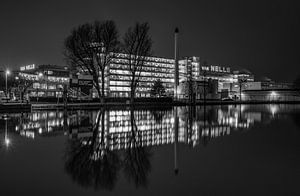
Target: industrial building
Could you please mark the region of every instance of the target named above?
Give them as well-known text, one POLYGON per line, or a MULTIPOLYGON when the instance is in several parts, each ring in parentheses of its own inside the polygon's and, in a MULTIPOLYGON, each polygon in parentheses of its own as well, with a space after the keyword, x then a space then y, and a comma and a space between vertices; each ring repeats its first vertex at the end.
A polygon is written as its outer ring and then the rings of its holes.
MULTIPOLYGON (((139 82, 136 91, 136 97, 150 97, 150 91, 152 86, 156 80, 160 80, 165 88, 166 90, 166 94, 170 95, 173 94, 174 82, 174 59, 170 59, 157 57, 146 57, 144 64, 141 68, 139 75, 139 82)), ((106 89, 107 93, 110 97, 129 97, 130 95, 131 74, 128 66, 127 59, 127 54, 115 53, 109 66, 107 69, 108 74, 107 84, 109 84, 106 89)))
POLYGON ((18 85, 19 90, 22 91, 26 89, 27 96, 32 97, 62 97, 64 85, 69 85, 69 71, 67 67, 65 67, 54 65, 40 65, 30 64, 32 65, 21 66, 18 76, 16 78, 18 85))
MULTIPOLYGON (((232 71, 230 67, 226 66, 212 65, 201 65, 199 57, 184 57, 178 61, 178 84, 176 87, 175 76, 176 64, 174 59, 150 56, 152 57, 145 57, 145 62, 138 73, 138 84, 136 90, 136 97, 151 97, 151 89, 155 81, 160 80, 165 89, 165 95, 178 98, 209 99, 220 99, 228 97, 239 99, 242 91, 276 90, 281 89, 292 89, 291 85, 286 83, 277 83, 270 81, 254 81, 254 75, 248 71, 232 71)), ((84 97, 91 99, 99 96, 93 86, 93 79, 91 75, 85 75, 82 70, 74 70, 70 73, 67 67, 63 67, 54 65, 38 65, 33 64, 20 67, 18 78, 20 83, 18 87, 21 90, 27 87, 26 94, 30 97, 62 97, 64 86, 68 86, 69 97, 81 98, 84 97), (25 85, 22 81, 30 81, 25 85)), ((131 75, 128 63, 128 55, 120 53, 112 53, 110 63, 105 70, 105 96, 113 98, 116 97, 130 97, 131 87, 131 75)))

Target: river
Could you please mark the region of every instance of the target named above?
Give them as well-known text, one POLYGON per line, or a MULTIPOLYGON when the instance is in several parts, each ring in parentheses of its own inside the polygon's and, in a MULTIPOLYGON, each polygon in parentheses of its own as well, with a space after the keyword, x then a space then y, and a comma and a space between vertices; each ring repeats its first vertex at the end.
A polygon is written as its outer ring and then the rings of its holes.
POLYGON ((230 105, 218 106, 174 107, 155 109, 116 108, 86 111, 82 110, 64 111, 34 111, 30 113, 18 113, 0 114, 0 195, 7 195, 189 195, 299 195, 300 169, 300 105, 284 104, 280 105, 270 104, 268 105, 230 105))

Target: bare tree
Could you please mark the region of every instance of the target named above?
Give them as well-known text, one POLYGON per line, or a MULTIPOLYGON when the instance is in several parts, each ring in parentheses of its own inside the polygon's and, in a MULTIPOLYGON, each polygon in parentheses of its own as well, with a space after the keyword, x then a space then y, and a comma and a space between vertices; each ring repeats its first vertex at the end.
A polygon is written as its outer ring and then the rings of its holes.
POLYGON ((122 50, 126 55, 128 63, 128 68, 130 76, 130 85, 131 91, 130 95, 132 104, 134 101, 135 93, 140 80, 140 76, 146 57, 151 55, 152 41, 151 37, 149 34, 150 25, 146 22, 144 23, 136 23, 133 28, 131 26, 127 31, 123 39, 123 45, 122 50))
POLYGON ((112 57, 111 52, 117 52, 119 47, 118 32, 115 23, 112 21, 106 21, 102 22, 96 21, 93 23, 87 23, 79 26, 73 29, 70 35, 65 39, 64 46, 64 53, 67 62, 71 68, 71 70, 78 69, 87 74, 92 75, 93 79, 93 85, 96 89, 100 98, 101 98, 101 102, 104 102, 105 91, 105 71, 106 67, 110 64, 112 57), (99 83, 99 82, 101 82, 101 87, 99 83), (101 81, 98 79, 101 78, 101 81))

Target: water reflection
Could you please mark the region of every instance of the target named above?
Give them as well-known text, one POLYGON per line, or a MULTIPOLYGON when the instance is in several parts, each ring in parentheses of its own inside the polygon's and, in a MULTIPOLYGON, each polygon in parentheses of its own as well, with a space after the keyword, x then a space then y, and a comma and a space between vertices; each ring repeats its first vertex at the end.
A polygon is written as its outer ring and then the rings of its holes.
MULTIPOLYGON (((296 120, 299 113, 300 105, 278 105, 272 104, 268 105, 233 105, 219 106, 185 107, 171 108, 163 110, 123 110, 83 111, 38 111, 30 113, 7 114, 0 114, 0 127, 5 135, 2 143, 9 140, 9 132, 16 133, 22 136, 33 139, 36 137, 54 136, 68 134, 70 138, 87 138, 92 137, 95 127, 99 123, 100 134, 103 145, 112 150, 126 149, 133 145, 131 141, 138 141, 141 146, 149 146, 175 143, 175 132, 178 128, 178 142, 195 146, 205 141, 219 136, 228 135, 233 131, 238 130, 247 130, 256 123, 269 123, 270 121, 279 117, 282 118, 287 115, 293 115, 296 120), (178 122, 174 121, 178 117, 178 122), (4 130, 8 126, 7 131, 4 130)), ((296 125, 299 122, 295 120, 296 125)))
MULTIPOLYGON (((118 143, 118 138, 110 134, 109 130, 112 123, 117 121, 112 117, 113 121, 109 120, 111 112, 107 110, 101 110, 96 113, 92 113, 89 117, 78 121, 74 120, 74 124, 70 126, 70 138, 67 149, 65 168, 68 173, 72 176, 73 180, 86 187, 91 186, 98 190, 98 188, 112 190, 116 182, 118 173, 122 166, 125 175, 129 181, 133 181, 136 187, 143 186, 147 186, 147 177, 150 172, 151 167, 149 158, 151 154, 150 149, 142 145, 142 137, 141 133, 138 129, 137 123, 133 110, 127 111, 125 115, 129 114, 127 123, 123 123, 128 125, 126 139, 123 144, 126 148, 122 151, 118 151, 113 148, 114 143, 118 143)), ((82 118, 76 114, 74 119, 82 118)), ((119 150, 121 148, 115 148, 119 150)))
MULTIPOLYGON (((111 190, 114 188, 115 183, 117 179, 117 174, 120 167, 120 159, 116 152, 109 149, 106 141, 108 140, 107 135, 103 132, 105 131, 104 126, 105 126, 104 117, 104 110, 102 110, 97 112, 95 122, 91 127, 89 124, 84 122, 87 119, 83 119, 83 126, 84 125, 88 126, 86 132, 91 132, 91 134, 86 137, 80 137, 74 138, 69 140, 67 146, 66 158, 65 167, 66 171, 71 175, 73 180, 85 187, 91 186, 97 189, 101 188, 111 190)), ((78 121, 81 125, 82 121, 78 121)))
POLYGON ((193 147, 209 145, 210 141, 217 137, 229 135, 236 131, 246 131, 258 123, 268 123, 275 119, 292 116, 299 127, 299 117, 300 105, 227 105, 225 106, 214 106, 184 107, 169 108, 162 110, 122 109, 104 109, 97 111, 42 111, 29 113, 9 114, 9 117, 1 114, 0 126, 2 142, 8 149, 14 143, 13 138, 20 136, 30 139, 36 139, 41 137, 60 136, 67 135, 65 155, 65 170, 75 182, 84 187, 92 187, 96 189, 112 190, 115 186, 119 176, 123 174, 126 179, 137 187, 146 187, 151 169, 151 157, 153 153, 151 147, 165 145, 174 145, 174 171, 177 175, 179 171, 178 159, 179 143, 193 147))

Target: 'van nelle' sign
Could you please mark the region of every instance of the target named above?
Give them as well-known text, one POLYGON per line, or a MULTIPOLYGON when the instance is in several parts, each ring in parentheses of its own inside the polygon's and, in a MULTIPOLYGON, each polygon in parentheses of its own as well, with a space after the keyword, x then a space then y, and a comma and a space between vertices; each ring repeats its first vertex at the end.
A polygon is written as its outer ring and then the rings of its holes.
POLYGON ((31 70, 35 69, 35 64, 29 64, 31 65, 22 66, 20 67, 20 71, 31 70))
POLYGON ((216 72, 226 73, 230 73, 230 67, 225 67, 210 65, 212 66, 201 66, 201 71, 205 71, 216 72))

